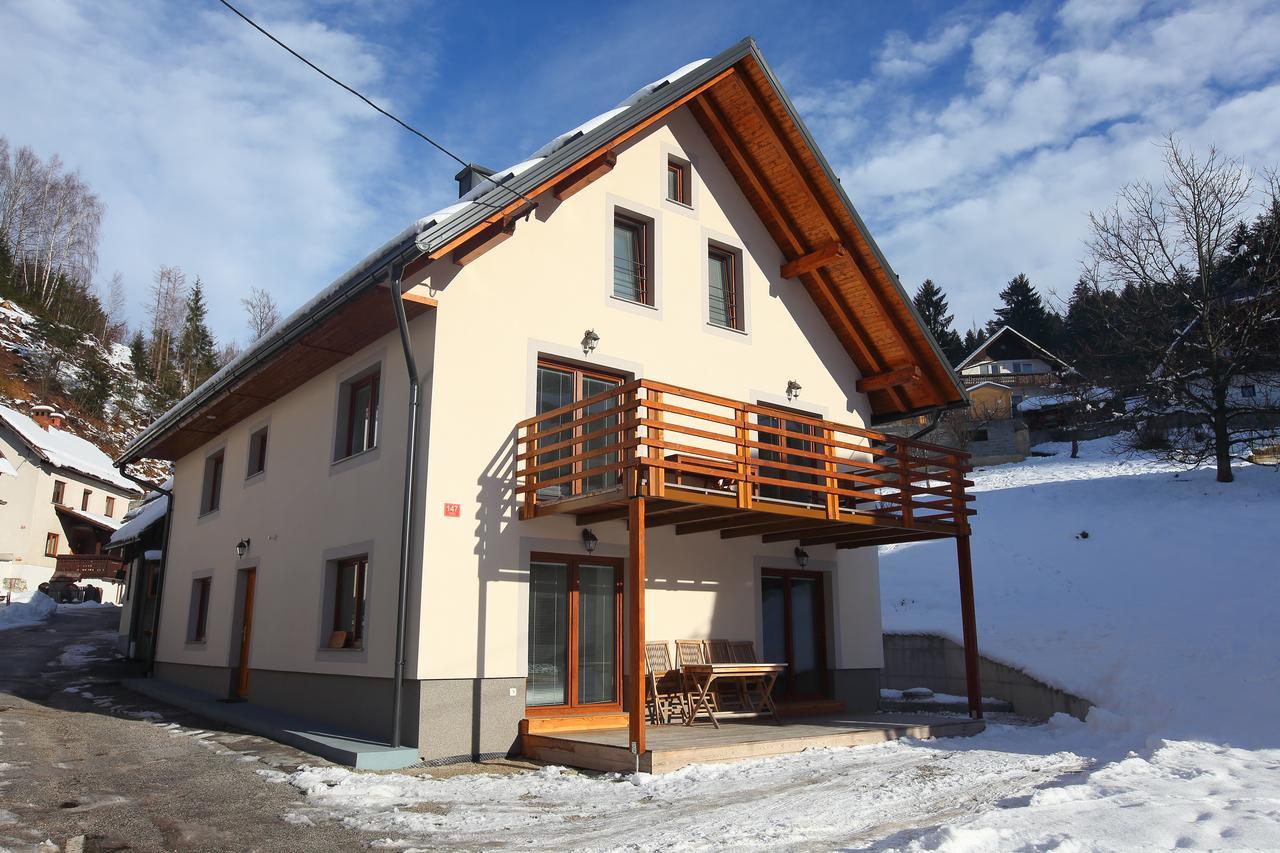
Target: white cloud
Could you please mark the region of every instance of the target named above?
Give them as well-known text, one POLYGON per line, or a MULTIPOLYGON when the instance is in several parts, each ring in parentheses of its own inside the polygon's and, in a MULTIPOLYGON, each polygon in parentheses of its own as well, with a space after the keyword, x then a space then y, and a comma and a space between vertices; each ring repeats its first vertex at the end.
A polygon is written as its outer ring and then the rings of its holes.
POLYGON ((949 58, 967 42, 968 30, 967 25, 956 23, 945 28, 929 39, 915 42, 905 34, 897 31, 889 33, 881 49, 876 68, 881 75, 896 77, 907 77, 921 74, 949 58))
POLYGON ((1106 205, 1124 182, 1160 174, 1160 156, 1153 142, 1172 130, 1194 146, 1212 143, 1258 167, 1273 165, 1280 142, 1280 45, 1271 35, 1280 31, 1280 9, 1258 0, 1165 4, 1139 18, 1135 3, 1072 2, 1048 18, 1036 12, 1002 14, 985 23, 973 22, 969 59, 962 79, 929 80, 935 87, 903 90, 898 80, 883 76, 857 85, 840 82, 807 92, 799 102, 823 104, 810 119, 855 203, 909 289, 930 276, 948 290, 960 328, 988 319, 1003 283, 1023 270, 1044 290, 1067 294, 1078 274, 1089 211, 1106 205), (853 89, 861 95, 846 104, 839 95, 853 89))
MULTIPOLYGON (((255 286, 268 286, 287 311, 442 198, 409 198, 395 175, 404 133, 221 10, 157 2, 102 5, 72 0, 35 0, 0 6, 0 31, 7 34, 0 56, 0 114, 11 145, 30 145, 45 157, 55 152, 82 174, 107 204, 99 270, 104 279, 117 269, 124 273, 132 304, 132 321, 140 321, 152 270, 161 263, 179 264, 192 276, 200 274, 209 288, 212 325, 220 337, 245 337, 239 298, 255 286)), ((388 72, 375 45, 279 6, 261 14, 263 24, 320 64, 394 107, 388 72)), ((430 76, 430 51, 420 48, 413 61, 418 83, 430 76)), ((449 169, 424 153, 439 175, 423 183, 447 192, 449 169)))

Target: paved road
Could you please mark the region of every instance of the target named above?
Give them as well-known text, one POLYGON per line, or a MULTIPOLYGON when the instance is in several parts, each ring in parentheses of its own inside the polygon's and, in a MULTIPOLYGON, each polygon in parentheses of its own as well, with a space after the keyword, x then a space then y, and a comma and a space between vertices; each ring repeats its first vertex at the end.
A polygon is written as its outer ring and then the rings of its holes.
POLYGON ((129 672, 112 651, 119 611, 113 608, 63 608, 45 625, 0 632, 0 850, 155 850, 316 851, 366 849, 374 838, 330 821, 311 826, 285 823, 281 816, 300 805, 296 789, 265 780, 257 771, 268 767, 291 772, 300 764, 323 765, 324 761, 269 741, 210 723, 185 712, 151 702, 119 686, 118 680, 129 672))

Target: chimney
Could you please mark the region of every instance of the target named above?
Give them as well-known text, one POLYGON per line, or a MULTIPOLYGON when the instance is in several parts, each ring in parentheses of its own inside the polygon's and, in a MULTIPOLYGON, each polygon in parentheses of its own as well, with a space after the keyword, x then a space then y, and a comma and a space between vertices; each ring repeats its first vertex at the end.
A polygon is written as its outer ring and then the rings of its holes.
POLYGON ((43 429, 47 431, 51 425, 57 427, 61 422, 61 415, 56 413, 54 407, 44 404, 33 406, 31 410, 33 420, 43 429), (57 423, 54 423, 55 415, 58 419, 57 423))
POLYGON ((454 176, 459 186, 459 198, 465 195, 485 179, 493 176, 495 171, 471 162, 454 176))

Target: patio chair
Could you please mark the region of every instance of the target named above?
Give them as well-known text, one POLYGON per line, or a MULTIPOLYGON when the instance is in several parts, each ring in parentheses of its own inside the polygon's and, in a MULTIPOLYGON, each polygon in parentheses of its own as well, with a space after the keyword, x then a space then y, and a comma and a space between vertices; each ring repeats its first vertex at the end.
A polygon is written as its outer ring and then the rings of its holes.
MULTIPOLYGON (((694 705, 693 695, 694 687, 693 681, 684 675, 684 667, 689 664, 700 664, 709 663, 706 651, 706 641, 700 640, 675 640, 677 660, 681 668, 681 688, 684 694, 684 700, 687 708, 693 713, 694 705)), ((714 692, 706 698, 714 713, 720 709, 714 692)))
POLYGON ((651 722, 655 724, 670 724, 672 712, 678 712, 683 720, 686 713, 686 699, 679 674, 672 665, 667 641, 657 641, 645 643, 646 677, 647 693, 646 704, 651 722))
POLYGON ((731 642, 724 640, 707 640, 705 644, 706 646, 707 662, 712 663, 730 663, 735 662, 732 655, 731 642))
POLYGON ((754 643, 751 641, 734 641, 730 643, 730 657, 733 663, 757 663, 758 661, 754 648, 754 643))

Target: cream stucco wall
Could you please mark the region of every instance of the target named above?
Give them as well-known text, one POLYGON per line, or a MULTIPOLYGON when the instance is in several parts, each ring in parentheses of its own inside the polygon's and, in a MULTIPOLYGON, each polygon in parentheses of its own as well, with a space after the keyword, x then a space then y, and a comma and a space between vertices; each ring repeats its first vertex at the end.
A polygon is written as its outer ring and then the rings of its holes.
MULTIPOLYGON (((561 204, 546 194, 534 216, 518 225, 514 236, 463 268, 437 261, 414 283, 429 285, 440 306, 411 324, 426 400, 420 473, 425 476, 414 558, 422 573, 411 581, 409 675, 423 679, 524 677, 527 667, 527 556, 531 549, 580 553, 579 530, 566 518, 516 520, 512 471, 514 425, 534 410, 535 365, 539 354, 584 359, 578 342, 589 327, 602 336, 590 363, 737 399, 781 403, 788 380, 800 381, 804 390, 793 406, 850 424, 863 424, 867 400, 854 390, 858 372, 799 282, 779 278, 783 257, 691 116, 683 110, 623 147, 614 170, 561 204), (614 207, 655 219, 658 299, 653 309, 624 303, 611 297, 611 238, 614 207), (744 254, 746 334, 712 328, 705 322, 706 241, 737 247, 744 254), (663 200, 668 153, 693 163, 695 188, 692 210, 663 200), (460 517, 445 517, 444 504, 461 504, 460 517)), ((391 671, 407 383, 394 332, 178 461, 174 518, 158 659, 223 667, 235 663, 234 610, 238 568, 258 567, 251 668, 386 677, 391 671), (344 547, 369 548, 370 568, 367 640, 363 651, 321 650, 324 555, 344 547), (338 382, 378 359, 383 360, 379 448, 371 458, 330 466, 338 382), (225 446, 226 474, 220 511, 200 519, 197 510, 204 458, 225 446), (192 581, 203 574, 213 578, 207 642, 186 643, 192 581), (271 426, 267 472, 260 482, 244 482, 248 436, 264 422, 271 426), (233 547, 242 538, 252 539, 245 561, 237 561, 233 547)), ((651 639, 711 636, 759 640, 759 576, 764 568, 794 568, 793 542, 767 546, 752 538, 723 541, 714 534, 678 537, 666 528, 649 536, 647 631, 651 639)), ((872 668, 881 666, 878 572, 875 550, 843 551, 811 548, 811 568, 828 570, 831 667, 872 668)), ((623 555, 626 539, 623 524, 596 525, 602 554, 623 555)))
MULTIPOLYGON (((514 424, 534 411, 535 366, 539 354, 585 360, 578 342, 589 327, 602 338, 588 363, 737 399, 784 404, 788 379, 803 385, 801 397, 789 405, 854 425, 865 423, 866 399, 854 389, 859 373, 798 281, 780 278, 783 256, 690 114, 684 110, 620 149, 616 168, 561 204, 544 196, 535 215, 517 226, 515 235, 462 269, 438 262, 422 278, 439 300, 430 469, 425 502, 425 555, 418 675, 427 678, 524 676, 527 657, 527 553, 533 540, 544 550, 580 553, 579 532, 567 519, 516 520, 510 475, 514 424), (656 304, 650 309, 612 297, 612 225, 615 208, 654 219, 656 304), (741 249, 744 261, 746 334, 715 328, 706 323, 706 257, 709 240, 741 249), (668 154, 691 161, 694 172, 693 209, 664 200, 668 154), (461 503, 461 518, 444 517, 444 503, 461 503)), ((720 637, 759 640, 759 576, 761 567, 794 568, 793 543, 762 545, 758 539, 722 540, 714 533, 676 538, 668 527, 650 534, 646 634, 653 639, 720 637)), ((814 566, 833 569, 829 601, 841 605, 832 627, 833 667, 879 667, 882 653, 875 550, 843 551, 810 548, 814 566)), ((626 533, 620 521, 595 526, 603 545, 621 555, 626 533)))
MULTIPOLYGON (((0 450, 17 472, 17 476, 0 475, 0 537, 0 554, 12 554, 12 562, 0 569, 0 577, 16 576, 26 579, 30 589, 49 579, 54 571, 56 558, 45 556, 46 535, 51 532, 58 535, 58 554, 71 554, 71 548, 52 499, 55 480, 64 482, 64 504, 79 509, 84 488, 91 490, 89 512, 106 515, 106 497, 115 497, 113 518, 121 520, 133 496, 115 487, 61 468, 55 468, 43 463, 31 450, 4 427, 0 425, 0 450)), ((95 584, 110 589, 114 584, 95 584)))

